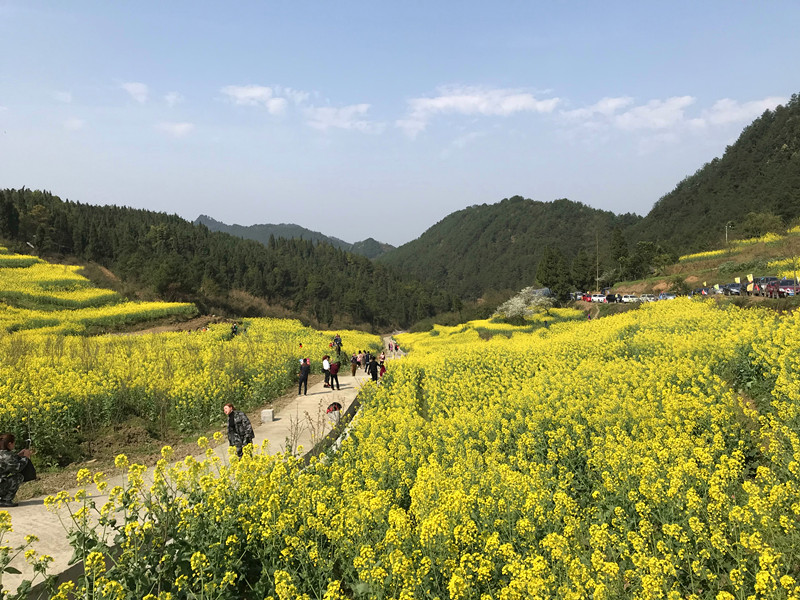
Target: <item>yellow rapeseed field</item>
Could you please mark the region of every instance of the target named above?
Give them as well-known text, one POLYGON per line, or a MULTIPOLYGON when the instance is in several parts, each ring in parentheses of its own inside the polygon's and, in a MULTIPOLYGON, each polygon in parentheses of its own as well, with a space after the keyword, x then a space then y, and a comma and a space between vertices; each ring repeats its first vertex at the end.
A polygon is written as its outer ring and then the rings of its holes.
MULTIPOLYGON (((159 427, 190 431, 220 420, 221 406, 227 401, 246 408, 262 405, 279 396, 295 381, 300 356, 309 357, 318 372, 323 353, 330 353, 329 343, 334 333, 312 330, 293 320, 269 319, 251 319, 242 324, 243 333, 232 338, 230 325, 220 324, 205 331, 127 336, 82 337, 39 333, 0 335, 0 422, 0 431, 13 431, 24 440, 30 432, 43 460, 56 460, 65 455, 83 435, 131 416, 139 416, 159 427)), ((358 332, 342 332, 347 350, 358 346, 376 348, 380 343, 379 337, 358 332)))
MULTIPOLYGON (((170 450, 166 448, 152 488, 142 484, 142 467, 130 464, 127 484, 112 491, 108 504, 95 507, 89 497, 62 494, 47 500, 53 506, 78 501, 75 526, 91 539, 119 535, 120 553, 104 562, 102 546, 85 545, 86 580, 62 587, 59 598, 86 591, 94 598, 231 598, 316 599, 361 598, 506 600, 610 598, 747 600, 800 598, 800 436, 800 317, 679 298, 600 320, 558 323, 537 330, 501 331, 487 341, 472 324, 397 337, 409 357, 391 364, 382 384, 366 386, 358 420, 338 452, 303 468, 295 458, 261 454, 169 464, 170 450), (101 519, 98 527, 86 526, 87 513, 101 519)), ((146 364, 161 378, 163 355, 146 364)))

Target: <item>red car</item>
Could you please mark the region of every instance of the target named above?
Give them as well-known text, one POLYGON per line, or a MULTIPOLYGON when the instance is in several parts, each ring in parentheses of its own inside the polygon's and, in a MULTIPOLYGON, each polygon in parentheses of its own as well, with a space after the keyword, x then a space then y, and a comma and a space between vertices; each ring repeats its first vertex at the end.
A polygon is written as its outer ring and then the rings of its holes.
POLYGON ((754 279, 752 287, 751 295, 762 296, 767 296, 767 286, 771 283, 775 282, 776 284, 779 280, 778 277, 770 276, 765 276, 763 277, 759 277, 754 279))

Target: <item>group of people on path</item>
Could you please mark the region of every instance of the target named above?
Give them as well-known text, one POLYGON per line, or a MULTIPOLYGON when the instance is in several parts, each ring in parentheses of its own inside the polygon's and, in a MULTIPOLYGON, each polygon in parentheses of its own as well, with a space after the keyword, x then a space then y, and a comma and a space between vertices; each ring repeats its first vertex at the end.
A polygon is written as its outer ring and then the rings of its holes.
POLYGON ((372 380, 377 382, 380 376, 382 378, 386 371, 386 366, 385 364, 386 356, 383 351, 378 357, 368 351, 360 351, 351 355, 351 372, 354 377, 359 368, 363 368, 365 372, 369 374, 372 380))
MULTIPOLYGON (((0 434, 0 508, 18 506, 14 499, 21 484, 25 481, 36 477, 31 460, 32 450, 27 448, 15 453, 16 439, 12 433, 0 434)), ((242 457, 244 446, 252 444, 255 436, 251 422, 244 412, 235 408, 233 404, 227 402, 222 409, 228 420, 227 427, 229 445, 236 448, 237 456, 242 457)), ((386 357, 384 351, 377 356, 367 351, 360 351, 351 355, 351 372, 354 377, 358 368, 362 368, 371 375, 372 380, 376 381, 386 373, 385 361, 386 357)), ((340 364, 338 360, 331 362, 330 355, 325 355, 322 362, 325 379, 324 387, 340 390, 338 375, 340 364)), ((298 395, 307 395, 307 384, 311 368, 309 358, 301 358, 300 365, 298 395)), ((341 339, 337 333, 332 344, 341 352, 341 339)), ((395 352, 399 350, 399 345, 390 341, 388 350, 395 352)), ((238 326, 232 333, 238 333, 238 326)))

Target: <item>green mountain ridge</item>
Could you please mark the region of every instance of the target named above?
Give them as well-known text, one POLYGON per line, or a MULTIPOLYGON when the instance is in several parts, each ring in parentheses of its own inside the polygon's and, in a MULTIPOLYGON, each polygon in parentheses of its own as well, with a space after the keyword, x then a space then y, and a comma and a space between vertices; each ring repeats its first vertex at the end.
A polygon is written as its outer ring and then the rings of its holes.
POLYGON ((745 237, 767 232, 756 230, 759 223, 774 227, 787 226, 800 216, 800 100, 796 93, 786 105, 766 112, 743 130, 737 142, 727 148, 722 158, 716 158, 677 184, 676 188, 662 197, 645 217, 632 214, 618 215, 565 199, 543 202, 516 196, 488 205, 472 206, 448 215, 418 238, 376 259, 382 263, 400 268, 466 299, 476 299, 493 290, 515 291, 536 283, 539 264, 547 256, 565 271, 582 272, 581 283, 572 275, 574 287, 582 287, 598 274, 606 286, 620 279, 640 277, 657 262, 663 263, 666 258, 723 246, 727 228, 734 236, 745 237))
POLYGON ((203 312, 241 316, 296 316, 322 326, 359 326, 375 330, 402 327, 450 308, 454 298, 397 270, 327 244, 307 240, 272 237, 266 245, 190 223, 176 215, 116 206, 94 206, 63 200, 47 191, 0 189, 0 238, 11 241, 17 251, 28 252, 31 246, 42 257, 72 256, 103 265, 137 292, 164 299, 195 302, 203 312))
POLYGON ((627 228, 643 218, 633 214, 618 215, 564 199, 548 202, 541 202, 514 196, 496 204, 473 206, 451 214, 426 231, 418 239, 403 245, 379 258, 378 262, 403 269, 419 278, 425 278, 465 299, 477 299, 489 290, 517 290, 534 283, 539 262, 548 247, 558 248, 571 262, 582 249, 599 247, 602 253, 608 254, 608 239, 613 228, 627 228))
POLYGON ((633 238, 667 243, 682 253, 717 248, 724 239, 725 225, 730 222, 735 230, 746 220, 749 213, 767 213, 779 217, 785 226, 800 216, 800 96, 795 93, 787 104, 765 112, 744 129, 735 143, 727 147, 722 157, 716 158, 679 182, 673 190, 658 200, 644 220, 633 227, 630 233, 633 238))
POLYGON ((536 284, 587 289, 597 283, 610 286, 617 281, 644 278, 679 255, 721 246, 730 227, 732 236, 750 237, 785 227, 800 219, 800 99, 796 93, 786 105, 766 112, 746 127, 734 144, 662 197, 645 217, 630 213, 619 215, 566 199, 545 202, 514 196, 496 203, 472 206, 450 214, 414 240, 394 249, 371 238, 352 244, 294 225, 228 226, 202 215, 195 225, 173 215, 113 206, 95 207, 62 200, 50 193, 27 190, 0 190, 0 236, 16 241, 21 249, 29 241, 41 253, 72 254, 96 262, 168 299, 189 299, 211 307, 240 291, 326 325, 348 319, 375 327, 408 324, 469 301, 518 290, 536 284), (259 235, 259 242, 244 238, 259 235))
POLYGON ((319 243, 327 243, 339 249, 373 259, 394 248, 390 245, 370 238, 354 243, 350 243, 335 237, 311 230, 295 224, 258 224, 247 226, 235 224, 229 225, 214 219, 206 215, 201 215, 192 223, 205 225, 211 231, 227 233, 234 236, 259 242, 265 245, 269 244, 270 237, 289 239, 301 239, 319 243))

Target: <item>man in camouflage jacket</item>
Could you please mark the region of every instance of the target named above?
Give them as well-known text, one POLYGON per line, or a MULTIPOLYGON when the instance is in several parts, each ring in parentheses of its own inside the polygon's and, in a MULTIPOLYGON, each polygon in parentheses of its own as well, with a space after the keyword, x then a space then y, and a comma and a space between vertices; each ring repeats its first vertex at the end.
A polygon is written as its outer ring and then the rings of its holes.
POLYGON ((18 454, 14 452, 15 446, 15 440, 13 434, 2 434, 0 438, 0 508, 18 506, 14 501, 14 497, 24 479, 22 472, 30 461, 31 450, 25 449, 18 454))
POLYGON ((251 424, 245 413, 239 410, 236 410, 232 404, 226 404, 223 409, 228 418, 228 436, 229 444, 236 447, 237 451, 237 456, 241 457, 243 453, 243 446, 252 443, 254 438, 254 432, 251 424))

